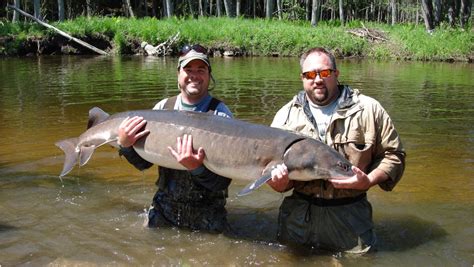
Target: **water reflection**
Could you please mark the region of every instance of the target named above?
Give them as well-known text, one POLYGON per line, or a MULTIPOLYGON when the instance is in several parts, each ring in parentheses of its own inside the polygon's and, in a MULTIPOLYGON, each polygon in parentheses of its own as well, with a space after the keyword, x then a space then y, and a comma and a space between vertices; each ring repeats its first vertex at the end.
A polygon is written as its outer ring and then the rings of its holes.
MULTIPOLYGON (((379 253, 356 258, 281 246, 275 239, 278 208, 284 196, 264 187, 246 197, 238 198, 234 196, 245 184, 239 181, 233 181, 227 205, 233 232, 227 235, 213 235, 170 228, 150 229, 143 227, 145 214, 155 191, 156 167, 142 173, 135 170, 111 148, 101 147, 86 166, 75 169, 61 182, 58 177, 63 161, 62 152, 53 145, 57 140, 78 135, 84 131, 89 109, 96 105, 111 113, 132 109, 149 109, 160 99, 177 93, 176 72, 176 58, 133 57, 43 57, 18 59, 0 58, 0 118, 2 122, 0 129, 0 241, 1 265, 103 265, 296 265, 300 266, 329 265, 383 266, 426 265, 471 266, 473 261, 474 217, 474 176, 474 116, 473 66, 468 64, 394 62, 342 61, 339 65, 342 81, 379 100, 392 116, 408 152, 407 167, 404 177, 393 192, 386 193, 377 188, 370 189, 369 197, 374 207, 374 216, 379 242, 379 253)), ((224 59, 214 58, 213 74, 217 81, 213 94, 224 100, 239 119, 265 124, 270 124, 274 113, 301 89, 298 60, 294 58, 254 58, 224 59)))

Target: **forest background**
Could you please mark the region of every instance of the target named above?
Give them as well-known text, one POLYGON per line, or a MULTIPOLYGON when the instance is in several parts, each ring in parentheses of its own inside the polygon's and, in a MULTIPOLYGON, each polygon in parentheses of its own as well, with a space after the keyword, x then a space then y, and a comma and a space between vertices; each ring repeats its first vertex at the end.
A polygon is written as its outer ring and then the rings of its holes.
POLYGON ((162 45, 162 54, 174 54, 183 43, 200 43, 209 47, 212 52, 231 56, 246 55, 296 56, 309 47, 317 45, 327 47, 342 57, 362 57, 426 60, 473 61, 472 0, 367 0, 363 1, 349 0, 120 0, 87 0, 83 1, 61 0, 12 0, 1 4, 0 15, 0 54, 7 55, 42 54, 76 54, 93 53, 60 36, 53 30, 40 26, 7 6, 11 5, 31 14, 35 17, 113 54, 126 54, 147 53, 146 43, 155 48, 162 45))

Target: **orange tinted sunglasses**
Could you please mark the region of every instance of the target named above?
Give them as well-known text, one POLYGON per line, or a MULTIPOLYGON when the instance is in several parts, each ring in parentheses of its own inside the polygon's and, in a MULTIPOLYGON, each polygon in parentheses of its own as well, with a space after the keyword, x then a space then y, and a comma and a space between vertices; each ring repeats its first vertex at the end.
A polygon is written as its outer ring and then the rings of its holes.
POLYGON ((317 76, 318 74, 321 78, 325 78, 330 77, 331 73, 335 70, 331 69, 324 69, 326 70, 314 71, 316 70, 305 72, 302 73, 302 76, 306 79, 314 80, 317 76))

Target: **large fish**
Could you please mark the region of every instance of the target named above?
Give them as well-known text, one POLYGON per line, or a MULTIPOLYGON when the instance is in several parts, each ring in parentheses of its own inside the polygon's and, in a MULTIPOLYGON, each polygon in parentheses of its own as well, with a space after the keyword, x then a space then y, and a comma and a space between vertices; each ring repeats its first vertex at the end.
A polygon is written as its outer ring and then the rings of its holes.
POLYGON ((204 165, 210 170, 222 176, 234 179, 253 181, 237 195, 244 195, 257 188, 271 178, 271 170, 273 166, 283 163, 287 166, 290 179, 304 181, 334 177, 349 177, 354 175, 349 162, 333 149, 321 142, 311 138, 295 133, 262 125, 196 112, 159 110, 146 110, 122 112, 111 116, 96 106, 89 111, 89 118, 88 129, 78 137, 59 141, 55 144, 65 152, 65 162, 60 177, 68 174, 77 162, 81 166, 85 165, 91 157, 95 149, 105 144, 109 144, 118 147, 117 142, 119 125, 126 117, 141 116, 147 121, 146 128, 151 132, 136 142, 133 147, 142 158, 157 165, 174 169, 185 169, 171 154, 167 147, 175 144, 178 137, 188 134, 193 135, 193 148, 203 147, 206 154, 204 165))

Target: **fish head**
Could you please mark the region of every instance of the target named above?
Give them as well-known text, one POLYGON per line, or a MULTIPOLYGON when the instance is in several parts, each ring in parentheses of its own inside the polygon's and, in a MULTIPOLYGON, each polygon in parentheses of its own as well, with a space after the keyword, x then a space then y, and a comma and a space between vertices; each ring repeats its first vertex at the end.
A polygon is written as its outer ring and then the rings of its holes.
POLYGON ((290 179, 304 181, 319 179, 327 179, 335 177, 348 178, 355 175, 351 168, 352 164, 340 154, 332 148, 321 142, 313 139, 308 138, 295 143, 288 148, 284 156, 284 162, 288 169, 290 179))

